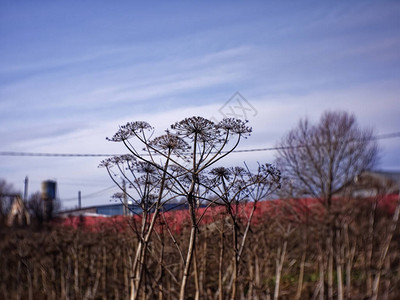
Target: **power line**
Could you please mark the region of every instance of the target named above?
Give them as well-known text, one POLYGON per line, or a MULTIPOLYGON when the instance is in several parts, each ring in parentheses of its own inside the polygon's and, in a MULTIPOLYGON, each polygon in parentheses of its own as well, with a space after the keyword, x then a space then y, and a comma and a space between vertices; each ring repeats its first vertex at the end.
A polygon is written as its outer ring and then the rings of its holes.
POLYGON ((0 151, 0 156, 26 156, 47 157, 108 157, 113 156, 122 155, 124 154, 88 154, 68 153, 45 153, 25 152, 4 151, 0 151))
MULTIPOLYGON (((89 194, 84 195, 85 199, 97 196, 97 195, 102 194, 116 187, 115 185, 114 185, 107 188, 94 192, 93 192, 89 194)), ((77 201, 78 198, 77 197, 73 197, 73 198, 60 199, 60 201, 64 202, 77 201)))
MULTIPOLYGON (((124 155, 125 154, 103 154, 87 153, 83 154, 77 153, 47 153, 25 152, 4 151, 0 151, 0 156, 4 156, 35 157, 108 157, 124 155)), ((232 151, 233 153, 254 152, 269 151, 273 151, 285 149, 294 148, 304 147, 306 145, 299 145, 297 146, 292 146, 270 147, 262 148, 244 149, 240 149, 232 151)), ((392 133, 384 134, 374 136, 369 140, 377 140, 397 138, 400 137, 400 132, 396 132, 392 133)), ((150 154, 147 153, 142 153, 144 154, 139 154, 145 156, 150 154)), ((157 155, 157 153, 153 153, 152 155, 157 155)))
MULTIPOLYGON (((235 150, 232 152, 249 152, 268 151, 272 151, 289 149, 298 148, 302 148, 307 146, 307 144, 298 144, 300 145, 290 146, 280 146, 264 148, 245 149, 241 150, 235 150)), ((396 138, 400 137, 400 132, 397 132, 393 133, 378 135, 372 137, 368 139, 361 139, 359 140, 355 139, 347 140, 347 142, 349 142, 375 140, 387 139, 396 138)), ((323 144, 318 144, 318 146, 321 146, 325 144, 323 144)))

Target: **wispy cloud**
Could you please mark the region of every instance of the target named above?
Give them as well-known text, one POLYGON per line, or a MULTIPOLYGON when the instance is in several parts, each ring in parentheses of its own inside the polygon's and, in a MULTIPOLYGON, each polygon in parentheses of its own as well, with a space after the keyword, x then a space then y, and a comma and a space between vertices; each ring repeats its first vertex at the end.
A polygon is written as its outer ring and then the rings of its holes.
MULTIPOLYGON (((353 1, 340 3, 320 2, 289 4, 283 2, 227 3, 203 4, 161 4, 154 7, 141 2, 139 9, 131 4, 116 6, 109 4, 98 4, 95 8, 84 2, 79 10, 64 4, 51 3, 45 9, 27 2, 25 6, 18 6, 11 3, 2 5, 0 32, 4 41, 0 46, 0 131, 3 150, 47 152, 119 152, 118 145, 106 142, 104 138, 113 134, 120 124, 133 120, 147 120, 162 132, 173 122, 193 115, 220 118, 218 110, 237 90, 258 110, 257 116, 250 120, 254 130, 253 136, 244 142, 243 147, 260 147, 271 146, 302 117, 307 116, 316 120, 325 109, 341 109, 354 112, 363 126, 370 126, 383 133, 398 130, 400 65, 397 2, 378 2, 353 1)), ((95 160, 38 160, 1 158, 0 176, 16 180, 30 173, 38 177, 93 177, 104 183, 100 178, 104 174, 97 170, 95 160)), ((383 166, 397 165, 392 151, 398 149, 393 143, 386 142, 383 166)), ((273 160, 272 152, 252 154, 251 160, 273 160)), ((229 162, 239 163, 250 156, 235 154, 229 162)), ((76 194, 73 186, 68 192, 66 187, 62 193, 76 194)))

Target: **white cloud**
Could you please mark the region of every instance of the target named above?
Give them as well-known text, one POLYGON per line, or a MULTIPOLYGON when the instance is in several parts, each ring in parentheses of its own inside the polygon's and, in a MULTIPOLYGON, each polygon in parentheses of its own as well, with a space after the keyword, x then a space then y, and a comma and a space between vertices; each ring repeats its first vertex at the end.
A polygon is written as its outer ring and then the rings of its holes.
MULTIPOLYGON (((8 35, 10 42, 2 48, 0 95, 0 128, 3 150, 68 153, 119 153, 124 151, 121 145, 105 141, 105 136, 111 136, 121 124, 134 120, 146 120, 160 133, 172 123, 189 116, 198 115, 220 119, 219 109, 236 91, 240 92, 259 113, 249 120, 254 131, 251 137, 241 144, 240 148, 260 148, 274 146, 278 139, 296 124, 300 118, 306 116, 316 121, 325 109, 341 109, 355 113, 361 125, 374 127, 377 133, 399 131, 399 76, 398 33, 393 29, 395 9, 398 5, 365 4, 321 4, 311 7, 261 4, 256 7, 245 5, 232 5, 226 15, 208 7, 199 7, 199 11, 188 10, 186 16, 177 16, 177 22, 160 15, 172 36, 168 35, 157 24, 140 19, 146 27, 146 34, 138 30, 135 22, 123 24, 107 15, 106 21, 119 23, 110 29, 97 19, 108 33, 82 32, 77 25, 74 32, 58 23, 48 33, 67 32, 70 36, 28 43, 32 35, 37 33, 30 13, 26 13, 25 30, 8 35), (29 51, 21 51, 21 45, 30 45, 29 51), (69 44, 75 34, 78 44, 69 44), (115 29, 127 28, 122 32, 115 29)), ((108 182, 105 172, 97 169, 98 158, 35 158, 1 157, 0 176, 19 183, 27 173, 39 181, 48 177, 85 182, 90 178, 99 182, 99 186, 91 186, 92 191, 103 189, 108 182)), ((241 163, 245 160, 273 161, 273 152, 233 153, 226 163, 241 163)), ((383 167, 395 166, 398 140, 382 141, 384 150, 383 167)), ((67 197, 75 196, 77 187, 64 185, 59 190, 67 197)), ((64 12, 57 4, 57 13, 64 12)), ((88 18, 82 10, 82 19, 88 18)), ((132 20, 129 13, 125 20, 132 20)))

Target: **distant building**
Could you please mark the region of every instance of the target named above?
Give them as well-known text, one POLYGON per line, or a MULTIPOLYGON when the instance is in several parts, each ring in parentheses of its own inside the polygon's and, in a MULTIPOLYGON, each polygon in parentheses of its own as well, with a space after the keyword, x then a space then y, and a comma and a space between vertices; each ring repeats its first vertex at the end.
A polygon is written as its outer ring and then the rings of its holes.
POLYGON ((398 194, 400 187, 400 172, 378 171, 366 171, 361 174, 354 179, 354 183, 352 185, 352 195, 355 197, 373 197, 378 195, 389 194, 398 194))
POLYGON ((30 215, 26 208, 21 196, 17 195, 14 198, 8 217, 7 224, 8 226, 19 225, 29 225, 30 223, 30 215))
MULTIPOLYGON (((118 203, 116 204, 102 205, 86 207, 79 209, 80 208, 68 210, 58 212, 58 216, 64 217, 71 216, 113 216, 124 215, 124 207, 122 203, 118 203)), ((187 204, 175 203, 168 203, 163 205, 163 210, 166 211, 186 209, 188 208, 187 204)), ((139 215, 142 213, 142 209, 138 205, 128 204, 128 215, 139 215)))

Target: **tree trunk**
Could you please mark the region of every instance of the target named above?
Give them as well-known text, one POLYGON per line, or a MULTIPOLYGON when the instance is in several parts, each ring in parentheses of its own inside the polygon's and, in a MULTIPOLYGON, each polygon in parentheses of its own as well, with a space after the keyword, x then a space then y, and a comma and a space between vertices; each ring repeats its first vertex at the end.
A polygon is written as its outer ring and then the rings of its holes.
POLYGON ((329 237, 327 238, 327 242, 328 262, 328 268, 327 272, 328 272, 327 276, 328 286, 328 298, 329 300, 333 300, 333 245, 332 238, 333 234, 332 232, 332 228, 330 228, 329 231, 329 237))
POLYGON ((341 240, 340 229, 336 229, 336 242, 335 240, 336 245, 336 249, 335 258, 336 262, 337 280, 337 299, 339 300, 343 300, 343 287, 342 272, 343 266, 342 262, 341 249, 342 249, 341 244, 341 240))
POLYGON ((351 245, 349 237, 348 226, 347 222, 344 225, 344 235, 346 254, 345 253, 346 265, 346 295, 348 299, 351 299, 351 275, 353 262, 355 254, 356 247, 356 243, 355 241, 353 245, 351 245))

